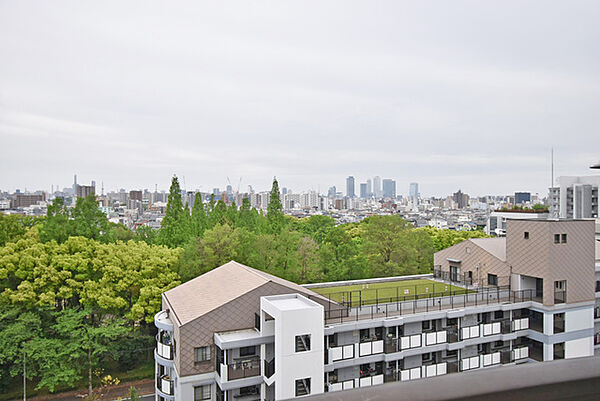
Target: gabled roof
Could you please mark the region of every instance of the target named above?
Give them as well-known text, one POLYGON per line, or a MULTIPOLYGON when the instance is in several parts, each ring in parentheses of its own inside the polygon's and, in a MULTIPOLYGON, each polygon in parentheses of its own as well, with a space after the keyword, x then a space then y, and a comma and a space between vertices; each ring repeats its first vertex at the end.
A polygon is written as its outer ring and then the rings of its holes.
POLYGON ((233 261, 227 263, 172 289, 167 291, 163 294, 181 325, 185 324, 269 282, 273 282, 289 288, 291 293, 295 292, 320 298, 327 299, 314 292, 299 285, 233 261))
POLYGON ((506 237, 499 237, 497 238, 473 238, 469 240, 476 245, 483 249, 500 260, 506 262, 506 237))

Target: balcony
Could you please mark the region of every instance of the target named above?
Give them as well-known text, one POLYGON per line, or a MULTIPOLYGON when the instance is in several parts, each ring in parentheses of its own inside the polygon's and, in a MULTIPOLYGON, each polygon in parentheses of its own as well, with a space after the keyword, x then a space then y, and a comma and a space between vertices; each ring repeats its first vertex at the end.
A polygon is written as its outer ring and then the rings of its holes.
POLYGON ((235 362, 235 363, 227 365, 227 380, 233 380, 257 376, 261 375, 260 363, 260 359, 257 357, 249 359, 235 362))
POLYGON ((389 338, 385 340, 384 347, 384 352, 387 353, 394 353, 398 351, 398 340, 394 338, 389 338))
POLYGON ((355 346, 354 344, 348 344, 343 346, 333 347, 328 349, 328 362, 334 362, 342 360, 350 359, 354 358, 354 354, 355 346))
POLYGON ((555 304, 564 303, 566 302, 566 291, 555 291, 554 296, 554 302, 555 304))
POLYGON ((377 340, 375 341, 371 341, 361 342, 359 345, 359 357, 383 353, 384 351, 384 340, 377 340))
POLYGON ((164 359, 172 361, 173 359, 173 351, 171 343, 169 338, 164 336, 161 340, 160 334, 156 336, 157 343, 157 347, 156 349, 158 356, 164 359))
POLYGON ((157 389, 159 392, 164 394, 170 396, 174 395, 174 389, 173 380, 167 375, 163 375, 161 376, 157 376, 156 381, 156 385, 157 389))

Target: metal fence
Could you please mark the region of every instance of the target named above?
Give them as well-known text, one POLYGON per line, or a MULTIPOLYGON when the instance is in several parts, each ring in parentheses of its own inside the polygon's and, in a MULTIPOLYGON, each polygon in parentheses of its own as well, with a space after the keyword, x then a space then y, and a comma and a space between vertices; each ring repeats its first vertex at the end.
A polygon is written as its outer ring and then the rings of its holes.
POLYGON ((513 291, 507 288, 495 287, 487 287, 461 294, 449 293, 430 294, 426 297, 414 296, 381 299, 375 304, 357 306, 353 307, 347 306, 343 308, 325 310, 325 320, 327 324, 398 316, 440 310, 452 309, 461 307, 503 303, 514 303, 534 300, 536 290, 532 289, 513 291))

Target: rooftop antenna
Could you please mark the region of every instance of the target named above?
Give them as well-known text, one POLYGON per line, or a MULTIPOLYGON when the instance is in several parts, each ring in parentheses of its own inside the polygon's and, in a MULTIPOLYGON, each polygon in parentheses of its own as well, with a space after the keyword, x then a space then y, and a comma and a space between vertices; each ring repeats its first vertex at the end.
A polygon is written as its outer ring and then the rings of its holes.
POLYGON ((553 147, 551 147, 551 183, 551 188, 555 187, 554 186, 554 162, 553 151, 553 147))

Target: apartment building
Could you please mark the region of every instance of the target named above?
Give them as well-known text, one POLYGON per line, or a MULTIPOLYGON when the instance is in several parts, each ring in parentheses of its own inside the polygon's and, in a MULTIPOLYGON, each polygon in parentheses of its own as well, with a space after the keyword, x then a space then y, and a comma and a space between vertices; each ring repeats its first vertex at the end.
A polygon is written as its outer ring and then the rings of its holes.
POLYGON ((598 190, 600 186, 600 176, 562 176, 558 178, 558 185, 549 189, 550 212, 552 217, 557 218, 598 218, 598 190))
POLYGON ((595 325, 594 312, 600 311, 594 286, 595 269, 594 221, 508 220, 506 237, 469 240, 434 254, 434 274, 423 277, 432 281, 428 293, 411 292, 413 281, 404 279, 393 294, 382 290, 397 279, 366 280, 357 283, 359 290, 335 294, 335 287, 349 282, 310 285, 328 288, 333 292, 325 296, 298 285, 232 261, 164 293, 162 297, 162 310, 154 318, 158 329, 156 355, 156 400, 213 400, 224 401, 277 400, 383 384, 387 382, 413 380, 511 364, 590 356, 594 354, 595 325), (374 281, 384 281, 374 290, 374 281))

